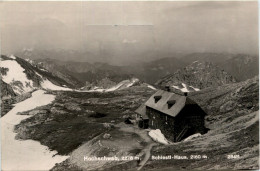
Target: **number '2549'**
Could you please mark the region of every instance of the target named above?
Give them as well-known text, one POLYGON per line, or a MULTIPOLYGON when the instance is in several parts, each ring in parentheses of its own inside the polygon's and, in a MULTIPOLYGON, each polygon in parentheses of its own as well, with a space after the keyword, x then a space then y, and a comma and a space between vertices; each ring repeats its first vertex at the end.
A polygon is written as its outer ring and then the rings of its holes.
POLYGON ((227 159, 236 159, 240 158, 240 155, 227 155, 227 159))

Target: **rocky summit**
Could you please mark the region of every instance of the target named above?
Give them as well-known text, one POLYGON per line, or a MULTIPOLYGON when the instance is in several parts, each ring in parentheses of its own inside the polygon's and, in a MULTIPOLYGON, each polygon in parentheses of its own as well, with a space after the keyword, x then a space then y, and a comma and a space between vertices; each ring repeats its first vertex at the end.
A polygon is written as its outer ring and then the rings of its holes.
POLYGON ((204 62, 194 61, 193 63, 183 68, 178 70, 172 74, 170 74, 156 82, 156 86, 157 85, 161 87, 168 86, 174 87, 172 86, 177 86, 183 83, 184 84, 195 87, 195 88, 202 89, 209 87, 214 87, 236 82, 235 78, 225 71, 218 66, 210 62, 204 62))

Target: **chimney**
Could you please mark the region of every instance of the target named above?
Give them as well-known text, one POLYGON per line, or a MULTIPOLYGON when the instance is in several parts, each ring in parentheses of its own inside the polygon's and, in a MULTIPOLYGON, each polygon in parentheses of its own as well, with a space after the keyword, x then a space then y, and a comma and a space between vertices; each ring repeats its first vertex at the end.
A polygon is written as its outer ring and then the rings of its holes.
POLYGON ((184 92, 184 96, 188 96, 188 92, 184 92))
POLYGON ((166 85, 165 88, 166 91, 170 92, 170 86, 168 85, 166 85))

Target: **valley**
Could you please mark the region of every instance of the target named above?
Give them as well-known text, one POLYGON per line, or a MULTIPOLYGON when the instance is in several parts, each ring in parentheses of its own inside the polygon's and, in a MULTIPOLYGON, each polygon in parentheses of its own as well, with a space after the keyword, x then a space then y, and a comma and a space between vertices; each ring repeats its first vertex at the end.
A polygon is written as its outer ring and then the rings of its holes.
MULTIPOLYGON (((258 169, 259 143, 259 118, 258 114, 259 108, 259 78, 255 76, 244 81, 236 80, 233 76, 216 65, 209 62, 199 62, 195 61, 158 80, 156 84, 148 84, 144 80, 136 78, 134 74, 128 74, 126 78, 120 76, 113 80, 110 76, 93 77, 80 88, 75 88, 79 78, 64 73, 64 66, 55 75, 56 69, 53 65, 50 72, 47 67, 39 66, 35 62, 16 57, 2 56, 1 70, 2 78, 2 113, 1 123, 9 117, 19 117, 24 118, 14 124, 13 137, 15 143, 29 141, 38 142, 49 150, 54 158, 45 159, 55 162, 49 169, 55 171, 72 170, 124 170, 193 169, 258 169), (166 145, 156 142, 148 135, 149 129, 139 129, 138 120, 135 110, 160 88, 164 89, 165 85, 170 85, 172 92, 188 92, 188 97, 197 102, 206 113, 205 126, 210 130, 206 134, 183 141, 166 145), (17 110, 15 103, 19 104, 31 99, 37 91, 45 91, 44 95, 53 97, 50 103, 26 109, 17 110), (121 159, 125 156, 131 157, 125 160, 111 161, 107 160, 97 161, 84 161, 84 157, 117 157, 121 159), (162 160, 153 160, 152 156, 162 156, 188 156, 182 159, 162 160), (19 71, 11 66, 4 65, 7 60, 20 66, 19 71), (204 158, 196 160, 189 157, 193 155, 203 155, 204 158), (19 72, 22 77, 12 77, 9 72, 19 72), (76 82, 67 82, 72 76, 76 82), (63 158, 58 161, 54 160, 55 156, 63 158), (240 156, 232 159, 227 159, 228 156, 240 156), (17 111, 15 115, 13 110, 17 111)), ((13 129, 8 127, 9 132, 13 129)), ((101 71, 92 71, 95 76, 95 72, 101 71)))
MULTIPOLYGON (((134 118, 135 116, 134 110, 154 92, 146 87, 138 86, 125 90, 121 90, 116 92, 94 93, 57 92, 55 101, 49 106, 37 108, 31 111, 20 113, 24 115, 37 113, 30 118, 23 121, 15 127, 16 137, 20 139, 31 139, 39 141, 43 144, 63 155, 70 155, 70 158, 53 168, 53 170, 86 170, 97 169, 101 167, 106 170, 113 169, 113 170, 134 169, 139 167, 139 161, 101 162, 86 162, 82 161, 85 155, 101 157, 104 156, 134 156, 139 155, 142 160, 145 155, 141 150, 146 146, 150 144, 152 140, 148 141, 139 136, 147 132, 141 133, 139 128, 124 123, 125 118, 129 117, 134 118), (125 132, 124 129, 134 129, 133 133, 125 132), (126 145, 121 147, 118 143, 126 145), (104 135, 109 135, 108 138, 104 135)), ((202 154, 208 156, 208 159, 196 160, 153 160, 149 159, 142 169, 146 170, 174 168, 177 169, 214 169, 218 166, 218 169, 234 168, 241 169, 254 169, 258 168, 257 162, 258 160, 258 112, 259 108, 258 101, 258 77, 244 82, 230 84, 215 88, 209 88, 191 96, 191 98, 197 101, 208 114, 205 125, 211 130, 204 135, 185 142, 181 142, 170 145, 155 144, 151 151, 151 155, 155 156, 160 155, 173 155, 171 154, 185 155, 202 154), (228 154, 237 154, 241 158, 230 160, 226 159, 228 154), (224 161, 216 167, 215 162, 224 161)))

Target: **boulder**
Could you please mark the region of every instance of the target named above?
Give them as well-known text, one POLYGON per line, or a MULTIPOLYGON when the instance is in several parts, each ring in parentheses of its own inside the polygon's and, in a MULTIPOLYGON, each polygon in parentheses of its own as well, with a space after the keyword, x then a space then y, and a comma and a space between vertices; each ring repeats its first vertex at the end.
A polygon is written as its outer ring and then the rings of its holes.
POLYGON ((106 132, 103 136, 104 139, 108 139, 111 138, 111 135, 107 133, 106 132))
POLYGON ((60 108, 54 107, 52 107, 50 111, 52 112, 50 113, 57 114, 63 114, 68 113, 60 108))
POLYGON ((110 123, 103 123, 103 126, 106 128, 111 128, 112 126, 112 124, 110 123))

